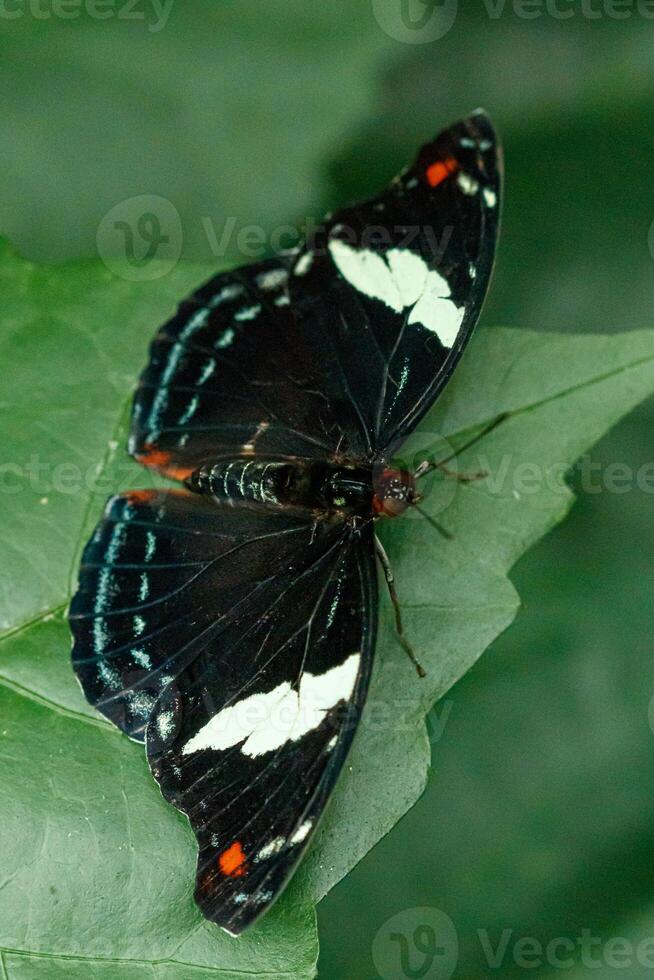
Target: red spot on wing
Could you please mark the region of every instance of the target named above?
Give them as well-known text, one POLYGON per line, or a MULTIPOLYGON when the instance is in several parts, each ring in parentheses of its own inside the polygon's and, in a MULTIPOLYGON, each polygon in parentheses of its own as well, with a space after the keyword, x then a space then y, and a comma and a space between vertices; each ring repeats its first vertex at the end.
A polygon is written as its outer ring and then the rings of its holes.
POLYGON ((157 491, 152 489, 143 489, 141 490, 132 490, 125 494, 126 497, 130 503, 139 504, 148 503, 152 501, 157 494, 157 491))
POLYGON ((164 473, 168 476, 179 481, 183 481, 190 477, 193 472, 193 468, 179 467, 171 463, 171 453, 160 450, 154 445, 146 445, 144 452, 135 454, 136 460, 146 467, 156 469, 164 473))
POLYGON ((436 187, 449 176, 458 169, 458 161, 453 157, 448 157, 444 159, 436 161, 428 166, 425 174, 428 181, 431 186, 436 187))
POLYGON ((228 877, 241 877, 247 873, 246 858, 240 842, 236 841, 219 855, 218 861, 221 872, 228 877))

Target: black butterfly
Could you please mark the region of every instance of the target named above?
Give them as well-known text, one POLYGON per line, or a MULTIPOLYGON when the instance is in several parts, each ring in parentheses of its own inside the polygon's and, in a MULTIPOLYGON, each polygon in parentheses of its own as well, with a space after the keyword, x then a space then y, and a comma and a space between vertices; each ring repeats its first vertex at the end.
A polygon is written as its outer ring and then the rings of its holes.
POLYGON ((365 699, 373 658, 377 622, 376 519, 398 514, 418 500, 414 474, 389 466, 393 453, 441 393, 471 335, 489 282, 498 227, 501 161, 495 133, 485 114, 478 112, 440 134, 379 197, 332 215, 302 249, 218 276, 198 290, 156 334, 134 401, 129 451, 137 460, 183 483, 185 489, 128 493, 111 499, 84 555, 70 617, 74 638, 73 665, 89 701, 130 737, 146 742, 149 763, 165 797, 188 816, 200 843, 195 897, 205 916, 238 935, 276 899, 308 844, 343 765, 365 699))

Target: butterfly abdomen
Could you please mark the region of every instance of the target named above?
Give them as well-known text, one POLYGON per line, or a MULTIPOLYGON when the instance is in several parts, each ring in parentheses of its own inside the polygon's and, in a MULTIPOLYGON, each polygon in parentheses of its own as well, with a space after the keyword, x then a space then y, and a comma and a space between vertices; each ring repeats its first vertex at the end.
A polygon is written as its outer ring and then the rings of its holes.
POLYGON ((345 514, 370 512, 372 501, 372 476, 370 467, 349 466, 306 460, 279 460, 253 459, 249 456, 221 460, 214 464, 206 465, 195 471, 187 482, 191 490, 211 496, 218 501, 251 502, 280 507, 297 507, 345 514))
POLYGON ((234 459, 224 459, 212 465, 206 465, 195 471, 187 482, 191 489, 211 496, 218 500, 248 501, 280 506, 287 503, 289 484, 293 482, 293 464, 284 461, 272 460, 254 460, 250 457, 241 457, 234 459))

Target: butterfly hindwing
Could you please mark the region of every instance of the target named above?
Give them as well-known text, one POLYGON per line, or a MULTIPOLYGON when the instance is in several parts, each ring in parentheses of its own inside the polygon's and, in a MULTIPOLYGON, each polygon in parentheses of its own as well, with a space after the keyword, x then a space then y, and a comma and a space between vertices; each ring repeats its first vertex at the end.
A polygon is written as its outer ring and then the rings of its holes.
POLYGON ((371 523, 360 529, 316 518, 311 511, 225 505, 182 490, 140 491, 112 499, 85 552, 70 617, 74 637, 73 664, 89 701, 132 738, 146 739, 150 765, 166 797, 189 817, 199 843, 196 897, 206 916, 238 934, 275 900, 309 841, 339 773, 356 728, 368 685, 376 628, 377 586, 371 523))
POLYGON ((365 203, 338 211, 312 236, 297 259, 288 281, 291 305, 309 342, 320 354, 326 389, 339 392, 354 405, 371 454, 384 455, 391 445, 404 438, 426 412, 450 376, 476 322, 488 286, 495 249, 500 202, 501 160, 495 134, 487 117, 480 112, 445 131, 421 149, 413 165, 400 175, 383 194, 365 203))
POLYGON ((376 620, 376 572, 370 527, 360 535, 342 530, 330 548, 285 587, 271 586, 269 608, 263 616, 234 623, 178 676, 156 706, 146 735, 150 764, 165 796, 188 816, 199 842, 196 899, 206 916, 236 935, 269 907, 289 877, 311 837, 347 754, 365 697, 372 659, 376 620))
POLYGON ((74 638, 73 665, 89 701, 131 737, 142 740, 154 702, 169 682, 208 645, 220 659, 220 636, 229 622, 244 630, 254 616, 262 615, 271 601, 271 590, 281 590, 328 546, 340 527, 313 526, 311 515, 252 508, 232 508, 199 495, 178 491, 138 491, 111 499, 83 555, 77 592, 71 604, 70 620, 74 638))

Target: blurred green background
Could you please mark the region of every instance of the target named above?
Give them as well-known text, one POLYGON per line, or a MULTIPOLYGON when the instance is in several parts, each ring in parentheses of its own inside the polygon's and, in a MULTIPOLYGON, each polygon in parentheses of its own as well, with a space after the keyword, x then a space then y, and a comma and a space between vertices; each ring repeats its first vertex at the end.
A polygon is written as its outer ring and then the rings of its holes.
MULTIPOLYGON (((0 83, 5 96, 1 119, 0 229, 27 257, 50 261, 97 254, 96 232, 106 211, 133 195, 159 195, 171 201, 182 218, 184 257, 222 265, 239 259, 238 229, 253 223, 266 230, 318 219, 326 208, 376 190, 436 129, 480 104, 490 112, 504 136, 506 160, 506 199, 499 262, 483 322, 548 330, 612 332, 653 326, 654 262, 647 239, 654 216, 654 23, 644 6, 559 0, 558 8, 477 2, 436 4, 434 17, 454 17, 444 36, 425 41, 432 14, 419 0, 192 0, 175 0, 165 13, 145 0, 100 19, 69 3, 67 17, 43 16, 52 7, 14 0, 0 11, 0 83), (227 234, 228 246, 215 255, 207 229, 227 234)), ((411 813, 321 905, 321 976, 330 980, 368 980, 377 976, 372 941, 390 916, 424 905, 444 911, 455 924, 461 947, 456 977, 523 976, 510 951, 519 937, 578 939, 587 929, 603 943, 620 936, 635 942, 654 935, 654 740, 647 714, 654 688, 652 495, 635 490, 582 494, 569 520, 519 564, 513 576, 525 603, 515 625, 447 697, 443 737, 434 737, 433 773, 427 793, 411 813), (513 930, 505 961, 493 972, 484 955, 479 929, 496 945, 503 929, 513 930)), ((650 403, 626 421, 592 453, 595 463, 618 461, 636 469, 652 459, 654 410, 650 403)), ((598 967, 580 961, 564 973, 575 978, 642 977, 654 971, 636 963, 619 970, 594 946, 598 967)), ((561 970, 542 966, 537 976, 560 975, 561 970)))

